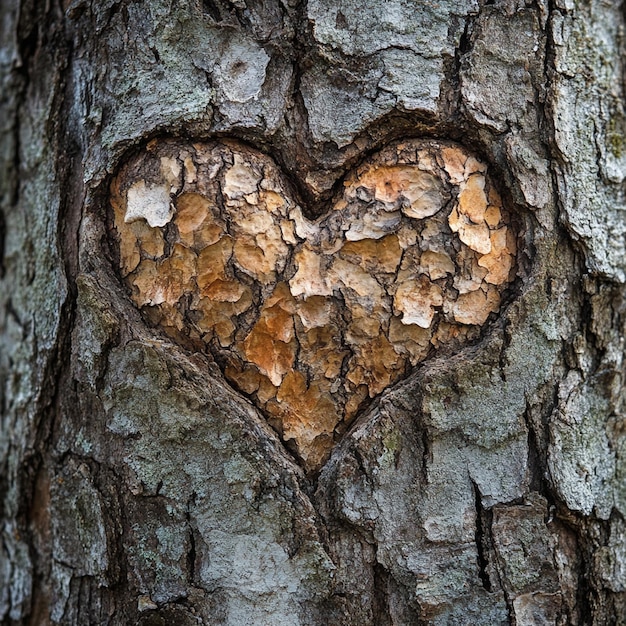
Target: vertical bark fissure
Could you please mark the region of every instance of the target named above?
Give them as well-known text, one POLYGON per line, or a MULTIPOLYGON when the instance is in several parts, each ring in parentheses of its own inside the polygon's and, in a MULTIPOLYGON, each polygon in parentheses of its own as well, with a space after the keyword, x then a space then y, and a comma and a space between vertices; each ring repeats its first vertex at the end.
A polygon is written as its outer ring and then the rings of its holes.
MULTIPOLYGON (((21 459, 21 470, 19 478, 20 506, 17 519, 22 532, 28 541, 34 584, 31 592, 31 607, 37 607, 40 602, 40 595, 47 582, 49 558, 47 554, 41 554, 35 547, 49 548, 34 538, 36 534, 45 535, 45 529, 33 527, 31 515, 35 484, 44 462, 52 423, 57 412, 59 387, 58 378, 67 335, 61 330, 48 354, 44 356, 40 388, 33 389, 33 425, 21 459)), ((21 65, 19 71, 21 86, 17 91, 18 105, 14 122, 15 142, 14 168, 15 182, 12 204, 15 208, 20 203, 21 179, 22 172, 21 153, 25 147, 21 141, 21 117, 28 104, 28 89, 33 83, 32 74, 37 55, 43 54, 44 42, 54 31, 54 19, 49 22, 41 16, 41 7, 27 7, 21 4, 18 28, 18 52, 21 65), (32 20, 32 12, 36 12, 41 20, 32 20)), ((33 341, 37 352, 37 329, 32 327, 33 341)), ((13 316, 18 321, 18 315, 14 311, 13 316)), ((56 114, 53 108, 52 117, 56 114)))
POLYGON ((389 623, 389 593, 388 589, 389 581, 389 574, 379 562, 374 563, 373 573, 374 601, 372 609, 375 622, 378 626, 387 626, 389 623))
POLYGON ((489 513, 482 505, 482 497, 478 485, 472 480, 472 485, 474 493, 476 516, 475 541, 477 553, 478 574, 485 590, 491 593, 493 586, 489 574, 489 555, 492 550, 492 542, 489 533, 490 524, 489 513))
POLYGON ((197 559, 196 546, 195 530, 192 523, 191 512, 191 505, 195 504, 196 496, 194 492, 187 504, 186 517, 186 522, 188 530, 189 544, 189 548, 187 556, 187 566, 189 574, 189 580, 191 585, 197 585, 196 576, 196 557, 197 559))
POLYGON ((4 259, 6 244, 6 222, 3 211, 4 210, 0 209, 0 281, 4 276, 6 271, 5 264, 5 257, 4 259))

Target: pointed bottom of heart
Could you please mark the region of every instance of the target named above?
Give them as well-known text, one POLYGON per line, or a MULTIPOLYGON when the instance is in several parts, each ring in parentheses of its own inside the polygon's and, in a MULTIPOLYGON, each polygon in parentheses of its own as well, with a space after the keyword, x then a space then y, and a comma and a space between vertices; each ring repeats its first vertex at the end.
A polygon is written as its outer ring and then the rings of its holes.
POLYGON ((228 376, 233 373, 226 367, 225 372, 233 387, 248 396, 261 411, 267 421, 278 434, 288 450, 295 457, 308 473, 317 472, 328 459, 333 448, 355 418, 369 403, 363 393, 353 398, 354 409, 347 407, 353 413, 347 421, 343 413, 339 413, 337 399, 333 398, 329 390, 323 392, 314 384, 308 384, 301 372, 293 371, 287 374, 274 397, 261 405, 257 394, 252 394, 239 384, 241 376, 228 376))

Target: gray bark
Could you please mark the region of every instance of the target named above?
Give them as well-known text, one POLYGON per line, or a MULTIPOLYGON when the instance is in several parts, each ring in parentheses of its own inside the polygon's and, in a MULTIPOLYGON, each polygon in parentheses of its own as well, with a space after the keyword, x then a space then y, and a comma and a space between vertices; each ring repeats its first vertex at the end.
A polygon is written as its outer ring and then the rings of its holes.
POLYGON ((601 0, 457 1, 203 0, 39 3, 7 0, 0 5, 0 382, 0 622, 7 624, 222 624, 226 625, 623 624, 626 620, 626 435, 623 399, 626 259, 624 68, 624 10, 601 0), (151 139, 167 136, 195 139, 232 136, 268 153, 290 177, 311 215, 325 211, 335 183, 365 155, 401 137, 434 137, 458 141, 487 160, 521 226, 517 279, 505 305, 474 342, 453 354, 435 354, 371 404, 337 446, 319 476, 307 476, 257 409, 231 387, 208 355, 181 347, 147 325, 127 296, 112 259, 107 222, 108 183, 123 160, 151 139))

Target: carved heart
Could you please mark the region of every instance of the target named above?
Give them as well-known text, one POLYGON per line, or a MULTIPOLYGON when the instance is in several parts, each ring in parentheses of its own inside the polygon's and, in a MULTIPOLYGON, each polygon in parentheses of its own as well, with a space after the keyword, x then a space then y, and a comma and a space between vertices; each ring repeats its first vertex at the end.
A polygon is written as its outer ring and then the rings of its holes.
POLYGON ((210 350, 229 381, 251 397, 286 442, 291 444, 309 471, 321 467, 336 440, 365 403, 405 375, 410 368, 444 345, 455 347, 475 337, 491 313, 498 311, 502 292, 514 274, 515 240, 510 218, 482 163, 460 146, 449 142, 411 140, 393 144, 369 159, 347 177, 331 211, 315 221, 308 220, 294 200, 284 176, 269 157, 242 144, 227 141, 188 144, 172 140, 154 141, 122 167, 111 186, 111 202, 119 252, 119 266, 133 300, 149 321, 179 341, 210 350))

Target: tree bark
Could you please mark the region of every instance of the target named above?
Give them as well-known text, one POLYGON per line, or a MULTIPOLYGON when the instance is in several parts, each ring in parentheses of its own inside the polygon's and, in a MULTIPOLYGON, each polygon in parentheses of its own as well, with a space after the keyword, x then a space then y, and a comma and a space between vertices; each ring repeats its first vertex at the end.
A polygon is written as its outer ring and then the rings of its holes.
POLYGON ((0 335, 0 519, 0 621, 4 624, 222 624, 226 625, 623 624, 626 620, 626 522, 624 366, 626 255, 624 69, 624 12, 621 5, 591 0, 414 1, 181 0, 39 3, 9 0, 0 4, 0 335), (132 290, 120 274, 119 239, 111 213, 112 180, 134 158, 169 141, 187 148, 214 140, 271 162, 309 218, 325 215, 353 171, 398 142, 417 141, 429 146, 459 146, 487 166, 517 232, 515 278, 483 326, 460 343, 431 348, 427 356, 365 405, 351 424, 337 430, 319 465, 308 465, 259 402, 235 389, 214 351, 165 330, 133 302, 132 290))

